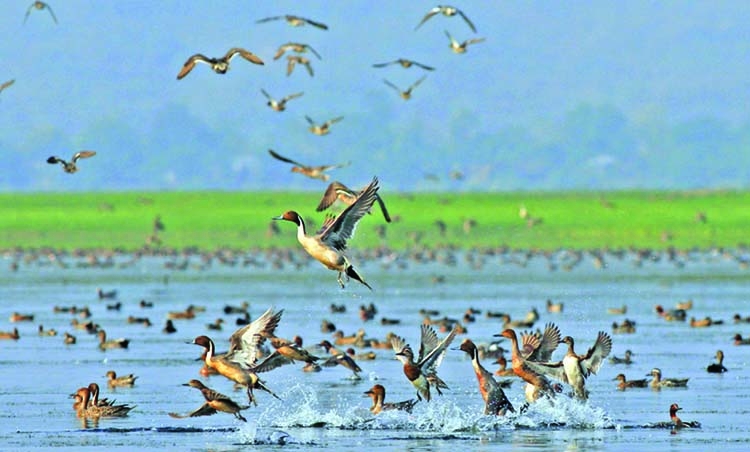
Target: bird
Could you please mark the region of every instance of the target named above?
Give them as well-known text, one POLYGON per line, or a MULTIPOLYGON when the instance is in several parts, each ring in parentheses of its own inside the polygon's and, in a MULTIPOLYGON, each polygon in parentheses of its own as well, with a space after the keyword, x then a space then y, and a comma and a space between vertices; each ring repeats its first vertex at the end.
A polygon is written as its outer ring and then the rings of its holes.
POLYGON ((0 84, 0 92, 4 91, 5 89, 9 87, 15 83, 15 79, 10 79, 12 80, 9 80, 0 84))
POLYGON ((210 58, 200 53, 192 55, 184 64, 177 76, 178 81, 190 73, 197 63, 207 63, 216 74, 225 74, 229 69, 230 62, 235 56, 239 55, 249 62, 259 65, 264 65, 264 62, 256 55, 242 48, 235 47, 228 50, 226 54, 222 57, 216 58, 210 58))
POLYGON ((110 349, 127 349, 130 341, 129 339, 119 338, 117 339, 107 340, 106 333, 102 328, 97 331, 97 335, 99 339, 99 348, 104 351, 110 349))
POLYGON ((94 403, 91 398, 92 394, 90 387, 83 387, 78 389, 71 397, 80 397, 80 403, 76 411, 78 416, 86 418, 93 417, 93 418, 108 417, 124 417, 135 407, 124 404, 94 403))
POLYGON ((58 23, 57 19, 51 7, 46 3, 38 0, 33 2, 27 9, 24 19, 24 24, 25 24, 30 14, 33 9, 40 10, 40 11, 45 9, 48 10, 56 25, 58 23))
POLYGON ((658 389, 662 387, 686 387, 688 382, 689 378, 662 378, 661 370, 658 368, 653 368, 650 373, 645 376, 652 376, 653 378, 649 384, 649 386, 655 389, 658 389))
POLYGON ((51 164, 55 164, 59 163, 63 166, 63 170, 67 173, 71 174, 77 172, 78 170, 76 163, 79 159, 84 158, 89 158, 97 154, 95 151, 86 150, 75 153, 70 162, 68 162, 59 157, 55 156, 51 156, 47 159, 47 163, 51 164))
POLYGON ((318 124, 313 121, 309 116, 305 116, 306 120, 310 125, 309 129, 313 134, 321 136, 329 133, 331 125, 340 121, 344 119, 343 116, 337 117, 326 121, 322 124, 318 124))
POLYGON ((624 351, 624 357, 622 358, 615 356, 610 357, 609 359, 610 363, 615 364, 628 364, 626 365, 632 364, 631 356, 634 354, 629 350, 624 351))
POLYGON ((274 313, 272 306, 251 323, 235 331, 230 337, 230 346, 228 352, 223 355, 216 355, 214 343, 209 337, 202 335, 195 338, 192 343, 206 348, 205 364, 225 377, 246 388, 249 401, 256 404, 252 389, 259 388, 278 398, 259 378, 257 373, 270 371, 288 362, 288 360, 277 353, 271 354, 259 363, 260 347, 266 338, 272 335, 282 316, 283 310, 274 313))
POLYGON ((269 341, 277 352, 288 359, 293 363, 295 361, 303 361, 309 364, 314 363, 320 359, 318 357, 313 355, 296 342, 286 339, 274 336, 269 337, 269 341))
POLYGON ((308 51, 308 50, 316 56, 319 60, 322 59, 318 52, 308 44, 292 42, 289 42, 280 46, 272 59, 277 60, 287 51, 293 51, 299 53, 304 53, 308 51))
POLYGON ((343 274, 360 282, 371 290, 372 288, 357 272, 344 254, 348 240, 353 236, 358 222, 371 208, 376 199, 376 195, 379 188, 377 176, 373 178, 369 185, 361 192, 356 201, 335 217, 328 217, 318 232, 313 235, 307 235, 304 221, 296 211, 288 211, 281 215, 273 218, 275 220, 283 220, 292 222, 297 225, 297 239, 308 254, 317 260, 330 270, 338 271, 338 281, 342 288, 346 287, 342 279, 343 274))
POLYGON ((103 289, 99 288, 97 288, 97 294, 99 299, 113 299, 117 297, 117 290, 104 291, 103 289))
POLYGON ((465 14, 464 12, 457 8, 452 6, 444 5, 438 5, 428 11, 421 21, 415 28, 415 31, 428 20, 438 14, 442 14, 447 17, 453 17, 457 15, 460 15, 475 34, 477 31, 474 25, 465 14))
POLYGON ((569 346, 563 360, 556 362, 528 362, 527 364, 531 369, 548 375, 570 385, 573 389, 574 396, 580 400, 587 400, 589 392, 585 390, 585 380, 589 375, 597 373, 605 359, 611 351, 612 342, 611 338, 607 333, 600 331, 594 344, 585 355, 576 354, 574 348, 574 339, 570 336, 565 336, 561 341, 569 346))
POLYGON ((722 350, 718 350, 716 353, 717 362, 710 364, 707 368, 707 372, 712 373, 724 373, 728 370, 723 364, 724 355, 722 350))
POLYGON ((114 370, 109 370, 105 375, 108 379, 108 385, 111 387, 116 387, 120 386, 127 387, 132 387, 138 377, 133 374, 124 375, 118 377, 114 370))
POLYGON ((325 340, 318 344, 325 349, 331 356, 321 365, 324 367, 333 367, 339 365, 353 372, 353 376, 351 378, 355 380, 359 380, 362 378, 358 375, 362 370, 352 357, 347 354, 342 352, 334 347, 329 341, 325 340))
POLYGON ((429 71, 434 71, 434 68, 412 60, 403 58, 399 58, 390 62, 378 63, 371 65, 376 68, 381 68, 386 67, 390 65, 397 64, 406 69, 416 66, 429 71))
POLYGON ((449 46, 454 53, 461 54, 466 52, 468 45, 479 43, 485 41, 485 38, 474 38, 466 40, 462 42, 457 41, 448 31, 445 31, 446 36, 449 38, 450 42, 449 46))
MULTIPOLYGON (((327 188, 319 204, 316 209, 317 212, 323 211, 331 206, 337 199, 348 205, 350 205, 354 203, 361 192, 358 192, 350 189, 340 182, 334 180, 327 188)), ((391 222, 391 218, 382 199, 379 194, 376 193, 376 198, 386 222, 391 222)))
POLYGON ((274 16, 261 19, 256 21, 256 23, 263 23, 282 19, 286 21, 289 25, 296 27, 303 26, 307 24, 318 28, 324 30, 328 30, 328 26, 320 22, 315 21, 302 17, 294 15, 285 15, 281 16, 274 16))
POLYGON ((700 428, 701 424, 697 421, 684 421, 680 419, 677 415, 677 411, 683 409, 677 405, 679 404, 673 403, 670 407, 669 413, 675 429, 688 428, 700 428))
POLYGON ((329 180, 330 176, 324 172, 332 169, 345 167, 350 165, 352 163, 349 162, 338 164, 315 166, 308 166, 282 156, 270 148, 268 153, 273 157, 281 161, 295 165, 290 172, 299 173, 311 178, 321 180, 325 182, 329 180))
POLYGON ((437 369, 441 363, 450 344, 457 333, 455 328, 443 339, 439 340, 435 331, 431 326, 422 324, 419 353, 416 360, 411 347, 403 338, 394 335, 391 339, 391 344, 396 356, 403 364, 403 372, 407 378, 417 390, 417 397, 420 401, 424 398, 428 403, 431 399, 431 387, 434 387, 438 394, 442 395, 441 389, 449 389, 444 381, 437 376, 437 369))
POLYGON ((422 83, 422 82, 427 76, 423 76, 407 88, 406 90, 402 90, 394 84, 386 79, 383 79, 383 82, 388 86, 392 88, 397 91, 400 97, 404 100, 409 100, 412 95, 412 90, 422 83))
POLYGON ((618 389, 623 390, 627 388, 644 388, 648 387, 648 380, 646 379, 631 380, 627 380, 624 374, 620 373, 612 381, 619 381, 618 389))
POLYGON ((213 415, 219 411, 232 414, 238 419, 244 422, 248 421, 241 415, 240 411, 250 408, 247 406, 242 406, 233 401, 231 398, 208 387, 198 380, 193 379, 182 385, 198 389, 204 397, 205 403, 197 409, 186 415, 182 415, 170 412, 169 415, 174 418, 198 417, 199 416, 213 415))
POLYGON ((297 63, 305 66, 310 76, 313 77, 314 75, 314 71, 310 63, 310 60, 304 57, 297 55, 287 55, 287 76, 290 76, 294 69, 297 63))
POLYGON ((274 99, 263 89, 261 89, 262 94, 267 98, 267 105, 273 110, 279 112, 286 110, 286 103, 290 100, 300 97, 305 93, 302 92, 294 93, 286 96, 279 100, 274 99))
POLYGON ((516 412, 511 403, 507 398, 500 384, 496 381, 491 373, 483 367, 479 359, 479 354, 477 346, 468 338, 463 340, 459 348, 470 356, 473 368, 478 381, 480 393, 485 403, 484 415, 497 415, 501 416, 505 415, 507 411, 516 412))
POLYGON ((379 384, 375 384, 374 387, 363 393, 372 399, 373 403, 369 410, 374 414, 378 414, 383 411, 396 410, 404 411, 410 414, 417 402, 419 401, 416 399, 412 399, 400 402, 384 402, 386 393, 385 387, 379 384))

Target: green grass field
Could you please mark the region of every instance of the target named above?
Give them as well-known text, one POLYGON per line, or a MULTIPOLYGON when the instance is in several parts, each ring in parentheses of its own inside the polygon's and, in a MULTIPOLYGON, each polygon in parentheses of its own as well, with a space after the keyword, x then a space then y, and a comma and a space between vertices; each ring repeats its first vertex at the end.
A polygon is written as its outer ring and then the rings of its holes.
MULTIPOLYGON (((368 248, 385 244, 397 250, 413 244, 418 234, 422 244, 430 246, 462 246, 530 248, 534 249, 624 247, 684 248, 716 246, 735 247, 746 242, 750 220, 750 192, 718 191, 692 192, 606 192, 530 193, 402 194, 383 191, 382 195, 394 220, 386 229, 386 240, 380 239, 375 229, 386 224, 376 204, 372 214, 361 221, 350 248, 368 248), (540 223, 530 227, 518 214, 523 204, 533 218, 541 218, 540 223), (472 218, 477 224, 468 232, 464 231, 463 223, 472 218), (440 234, 436 221, 443 221, 447 227, 444 235, 440 234), (695 219, 698 212, 705 213, 705 223, 695 219)), ((175 193, 171 192, 129 193, 0 194, 0 248, 117 248, 132 250, 142 247, 152 230, 153 219, 159 214, 166 227, 160 236, 164 247, 180 249, 191 246, 207 249, 230 247, 238 249, 296 246, 294 224, 280 221, 281 235, 268 234, 270 218, 289 210, 297 210, 308 222, 308 233, 317 230, 325 215, 314 211, 321 193, 254 192, 250 193, 202 192, 175 193)))

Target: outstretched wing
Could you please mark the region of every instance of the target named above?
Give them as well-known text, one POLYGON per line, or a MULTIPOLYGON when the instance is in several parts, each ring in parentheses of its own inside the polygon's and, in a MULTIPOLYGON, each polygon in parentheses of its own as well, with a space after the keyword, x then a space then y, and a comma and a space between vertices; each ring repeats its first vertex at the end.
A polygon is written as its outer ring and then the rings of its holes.
POLYGON ((169 412, 169 416, 174 418, 181 419, 189 417, 209 416, 217 413, 217 410, 208 405, 208 403, 204 403, 203 405, 194 411, 185 415, 181 415, 177 413, 169 412))
POLYGON ((259 65, 264 65, 264 62, 256 55, 251 52, 246 50, 242 48, 231 48, 226 54, 224 58, 229 61, 237 55, 239 55, 246 60, 259 65))
POLYGON ((536 373, 539 374, 552 377, 564 383, 569 383, 567 377, 562 361, 554 362, 539 362, 528 360, 526 360, 524 365, 536 373))
POLYGON ((305 18, 298 18, 309 24, 316 27, 325 30, 329 29, 328 28, 328 26, 320 22, 315 21, 305 18))
POLYGON ((345 249, 347 240, 353 236, 357 224, 362 217, 370 211, 379 187, 377 177, 374 177, 370 184, 359 194, 356 201, 339 214, 333 222, 321 233, 320 237, 323 242, 341 250, 345 249))
POLYGON ((458 13, 464 20, 469 26, 472 30, 472 31, 476 33, 477 31, 474 25, 471 20, 467 17, 463 11, 459 10, 457 10, 458 13))
POLYGON ((539 338, 539 345, 526 359, 539 362, 547 362, 551 359, 552 354, 557 348, 561 340, 561 335, 558 327, 553 323, 549 323, 545 325, 545 330, 539 338))
POLYGON ((441 8, 439 6, 433 8, 427 12, 427 13, 420 22, 415 28, 415 30, 419 28, 422 25, 428 20, 437 14, 441 12, 441 8))
POLYGON ((337 181, 330 184, 327 188, 319 204, 315 210, 319 212, 324 210, 331 206, 338 198, 339 193, 344 193, 349 196, 356 197, 356 195, 344 185, 337 181))
POLYGON ((254 366, 259 356, 259 347, 262 345, 266 338, 272 335, 280 320, 283 313, 283 309, 274 314, 272 306, 255 320, 249 324, 235 331, 230 337, 230 345, 227 355, 227 359, 249 366, 254 366))
POLYGON ((295 161, 288 158, 282 156, 271 149, 269 149, 269 151, 270 155, 279 160, 288 163, 304 167, 306 165, 303 165, 295 161))
POLYGON ((96 155, 96 151, 91 151, 85 150, 87 151, 82 151, 75 153, 72 159, 75 163, 78 159, 83 158, 88 158, 93 156, 96 155))
MULTIPOLYGON (((425 356, 421 357, 418 364, 425 373, 435 373, 436 370, 440 365, 448 347, 455 337, 458 330, 454 327, 448 335, 434 347, 431 351, 427 352, 425 356)), ((424 338, 425 326, 434 333, 431 327, 423 324, 423 339, 422 346, 426 345, 425 344, 424 338)))
POLYGON ((66 163, 64 160, 58 157, 54 156, 50 156, 47 160, 47 163, 51 164, 55 164, 59 163, 65 165, 66 163))
POLYGON ((269 100, 273 100, 273 99, 265 90, 261 88, 261 91, 264 96, 269 100))
POLYGON ((411 85, 409 89, 410 90, 415 88, 425 80, 426 76, 423 76, 411 85))
POLYGON ((431 71, 435 70, 434 69, 434 68, 415 61, 411 61, 411 63, 418 66, 423 69, 431 71))
POLYGON ((177 76, 178 81, 179 80, 185 77, 195 66, 197 62, 202 62, 210 64, 210 59, 205 56, 201 54, 195 54, 190 57, 184 64, 177 76))
POLYGON ((401 352, 404 348, 408 346, 408 345, 404 339, 399 336, 395 335, 394 334, 391 338, 391 346, 395 353, 397 353, 401 352))
POLYGON ((294 93, 284 97, 282 100, 282 102, 286 102, 293 99, 300 97, 304 94, 304 92, 300 92, 298 93, 294 93))
POLYGON ((383 215, 386 221, 386 222, 390 223, 391 222, 391 218, 382 199, 379 195, 376 194, 376 200, 378 203, 381 209, 383 215))
POLYGON ((611 337, 607 333, 600 331, 594 345, 590 348, 585 356, 580 357, 581 366, 585 376, 592 374, 590 373, 596 374, 600 368, 605 358, 611 353, 612 343, 611 337))
POLYGON ((263 23, 275 20, 279 20, 285 18, 282 16, 271 16, 273 17, 269 17, 261 19, 256 21, 256 23, 263 23))
POLYGON ((401 90, 391 82, 386 79, 383 79, 383 82, 388 86, 392 88, 398 92, 401 93, 401 90))

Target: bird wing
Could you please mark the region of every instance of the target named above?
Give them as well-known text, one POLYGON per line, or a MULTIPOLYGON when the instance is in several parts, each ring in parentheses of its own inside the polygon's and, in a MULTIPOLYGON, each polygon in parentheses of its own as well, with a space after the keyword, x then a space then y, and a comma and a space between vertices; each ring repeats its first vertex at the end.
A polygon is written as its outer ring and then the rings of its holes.
POLYGON ((229 61, 237 55, 239 55, 246 60, 252 63, 260 65, 264 65, 264 62, 256 55, 251 52, 246 50, 242 48, 231 48, 226 54, 224 58, 229 61))
POLYGON ((540 338, 540 344, 536 349, 527 359, 539 362, 548 362, 550 359, 552 354, 557 348, 561 340, 559 328, 553 323, 549 323, 545 325, 545 329, 540 338))
POLYGON ((316 125, 312 118, 308 117, 310 116, 305 115, 305 118, 307 121, 311 126, 315 126, 316 125))
POLYGON ((177 76, 178 81, 179 80, 185 77, 195 66, 197 62, 202 62, 210 64, 210 59, 202 54, 195 54, 190 57, 184 64, 177 76))
POLYGON ((472 30, 472 31, 476 33, 477 31, 474 25, 471 20, 467 17, 463 11, 459 10, 457 10, 458 13, 470 27, 472 30))
POLYGON ((415 88, 425 80, 426 76, 423 76, 411 85, 409 89, 410 90, 415 88))
POLYGON ((251 367, 252 371, 257 373, 266 372, 277 368, 283 365, 293 363, 293 361, 281 355, 278 351, 275 351, 272 353, 262 361, 256 365, 251 367))
POLYGON ((304 47, 310 50, 317 58, 322 60, 322 58, 318 52, 312 47, 310 45, 304 44, 304 47))
POLYGON ((181 415, 177 413, 170 412, 169 415, 171 417, 180 419, 189 417, 208 416, 217 413, 217 410, 208 405, 208 403, 204 403, 202 406, 192 412, 185 415, 181 415))
POLYGON ((324 210, 331 206, 338 198, 339 190, 343 191, 348 194, 351 192, 349 189, 339 182, 335 181, 330 184, 327 188, 319 204, 315 210, 319 212, 324 210))
POLYGON ((306 167, 306 165, 303 165, 295 161, 282 156, 277 153, 271 149, 269 149, 269 151, 270 155, 277 159, 287 163, 289 163, 302 167, 306 167))
POLYGON ((261 88, 261 91, 264 96, 269 100, 273 100, 273 99, 265 90, 261 88))
MULTIPOLYGON (((441 363, 443 358, 447 351, 447 348, 456 336, 458 330, 454 327, 448 335, 423 357, 421 355, 418 364, 425 373, 435 373, 437 368, 441 363)), ((428 327, 431 331, 433 329, 427 325, 423 325, 423 332, 426 331, 424 327, 428 327)))
POLYGON ((428 20, 437 14, 441 12, 441 8, 439 7, 435 7, 430 10, 427 13, 423 18, 419 24, 415 27, 415 30, 419 28, 422 25, 428 20))
POLYGON ((446 35, 449 39, 453 45, 457 45, 459 44, 452 36, 447 30, 444 30, 444 31, 446 35))
POLYGON ((288 44, 283 44, 285 45, 282 45, 278 48, 276 53, 273 58, 274 60, 278 60, 286 51, 288 47, 288 44))
POLYGON ((401 92, 400 88, 399 88, 391 82, 386 79, 383 79, 383 82, 388 86, 392 88, 398 92, 401 93, 401 92))
POLYGON ((288 76, 292 73, 296 63, 296 59, 289 57, 288 56, 287 69, 287 76, 288 76))
POLYGON ((539 362, 528 360, 523 364, 532 371, 539 374, 552 377, 564 383, 568 383, 567 375, 564 368, 562 361, 554 362, 539 362))
POLYGON ((391 346, 395 353, 397 353, 401 352, 404 348, 408 346, 408 345, 404 339, 399 336, 395 335, 394 334, 391 338, 391 346))
POLYGON ((308 19, 304 18, 298 18, 309 24, 316 27, 325 30, 329 29, 328 28, 328 26, 322 23, 308 19))
POLYGON ((229 338, 230 346, 227 354, 227 358, 232 361, 251 366, 255 365, 259 354, 259 348, 263 343, 266 338, 272 335, 280 320, 283 313, 283 309, 274 314, 272 306, 266 312, 249 324, 235 331, 229 338))
POLYGON ((286 102, 293 99, 300 97, 304 94, 304 92, 300 92, 298 93, 294 93, 284 97, 282 100, 282 102, 286 102))
POLYGON ((62 159, 58 157, 54 156, 50 156, 47 160, 47 163, 51 164, 55 164, 60 163, 64 165, 66 165, 66 162, 62 159))
POLYGON ((422 324, 421 327, 421 335, 419 352, 417 362, 421 362, 431 352, 438 347, 439 343, 440 342, 434 329, 430 325, 422 324))
POLYGON ((391 218, 381 197, 377 194, 376 195, 376 200, 378 203, 381 209, 383 215, 386 221, 386 222, 390 223, 391 222, 391 218))
POLYGON ((275 20, 283 19, 285 17, 281 16, 271 16, 273 17, 269 17, 261 19, 256 21, 256 23, 263 23, 275 20))
POLYGON ((375 200, 375 196, 379 187, 377 177, 374 177, 372 181, 359 195, 356 201, 339 214, 333 222, 324 230, 320 233, 320 239, 325 243, 335 247, 340 250, 345 249, 346 241, 352 237, 357 224, 362 217, 369 212, 375 200))
POLYGON ((425 65, 415 61, 411 61, 411 63, 420 67, 426 70, 433 71, 434 69, 433 67, 425 65))
POLYGON ((342 116, 328 120, 325 124, 329 125, 339 122, 345 118, 342 116))
POLYGON ((11 79, 11 80, 5 82, 1 85, 0 86, 0 92, 7 88, 15 83, 15 79, 11 79))
POLYGON ((533 333, 523 332, 520 337, 520 343, 519 350, 524 359, 528 359, 539 347, 541 343, 541 338, 539 334, 533 333))
POLYGON ((309 61, 305 60, 306 61, 301 61, 305 66, 308 72, 311 77, 314 76, 314 72, 312 66, 309 61))
POLYGON ((372 67, 379 68, 387 67, 388 66, 392 64, 396 63, 396 61, 393 61, 389 62, 373 64, 372 67))
POLYGON ((607 333, 600 331, 594 345, 590 348, 585 356, 581 356, 579 360, 581 365, 584 376, 597 373, 606 357, 611 353, 612 343, 611 337, 607 333))
POLYGON ((86 150, 88 151, 82 151, 75 153, 72 159, 75 163, 78 159, 83 158, 88 158, 93 156, 96 155, 96 151, 90 151, 86 150))
POLYGON ((475 39, 470 39, 464 42, 464 45, 466 45, 483 42, 484 40, 485 42, 486 38, 473 38, 475 39))

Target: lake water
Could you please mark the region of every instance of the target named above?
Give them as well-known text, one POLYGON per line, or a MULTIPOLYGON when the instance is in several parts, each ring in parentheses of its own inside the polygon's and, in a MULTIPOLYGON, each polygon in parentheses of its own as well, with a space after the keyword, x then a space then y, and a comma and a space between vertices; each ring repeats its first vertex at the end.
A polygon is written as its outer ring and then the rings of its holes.
MULTIPOLYGON (((133 256, 115 255, 112 268, 80 268, 83 258, 63 257, 65 269, 44 258, 21 260, 17 271, 11 271, 11 262, 21 257, 7 253, 0 262, 0 330, 19 328, 21 339, 0 341, 0 361, 6 374, 0 393, 0 450, 148 449, 233 451, 266 444, 295 451, 316 448, 376 450, 638 450, 750 450, 748 411, 750 346, 733 346, 732 335, 750 336, 750 324, 734 325, 732 315, 750 316, 750 275, 732 254, 713 250, 637 259, 634 253, 606 254, 603 268, 587 253, 574 267, 575 257, 564 251, 545 256, 498 252, 484 254, 442 251, 428 258, 391 254, 353 257, 356 266, 375 290, 371 292, 353 280, 341 291, 333 273, 295 253, 276 266, 277 258, 262 254, 242 255, 235 267, 214 261, 204 266, 198 256, 144 257, 126 266, 133 256), (574 336, 579 354, 585 352, 601 329, 610 333, 612 321, 635 320, 636 334, 613 334, 613 356, 633 350, 633 365, 606 364, 586 382, 591 396, 586 404, 559 396, 554 405, 539 401, 524 413, 500 418, 482 416, 483 406, 471 365, 463 352, 450 349, 438 372, 451 388, 428 403, 419 403, 412 414, 390 411, 374 417, 368 410, 371 401, 362 394, 377 382, 387 387, 386 402, 410 399, 416 395, 390 350, 376 350, 377 360, 361 362, 363 380, 354 381, 346 369, 335 367, 305 374, 298 363, 260 375, 283 400, 258 392, 258 406, 243 411, 247 424, 225 414, 174 420, 168 412, 188 413, 204 403, 198 391, 180 385, 199 376, 201 348, 187 343, 201 333, 213 337, 219 349, 225 349, 237 315, 223 315, 223 307, 247 300, 253 319, 270 306, 285 310, 276 335, 289 338, 299 333, 308 346, 332 337, 319 329, 324 317, 349 335, 364 327, 367 337, 382 339, 392 330, 417 348, 422 308, 438 309, 441 316, 460 318, 468 307, 482 310, 465 335, 456 337, 455 348, 465 336, 484 344, 503 329, 500 320, 483 315, 488 310, 505 312, 518 319, 535 307, 542 316, 536 326, 555 321, 564 335, 574 336), (91 382, 99 382, 104 396, 137 406, 128 417, 86 424, 76 417, 69 394, 91 382), (99 351, 96 337, 70 327, 74 315, 53 313, 53 306, 87 305, 110 338, 131 338, 129 350, 99 351), (653 367, 661 367, 664 377, 691 378, 686 389, 617 389, 613 378, 622 371, 630 379, 644 378, 653 367), (695 303, 688 317, 722 319, 725 324, 693 329, 685 322, 667 322, 653 313, 656 303, 669 308, 689 298, 695 303), (702 428, 676 432, 651 425, 669 420, 669 404, 679 403, 683 420, 700 420, 702 428), (207 307, 193 320, 176 320, 177 334, 167 335, 161 332, 168 311, 185 309, 190 304, 207 307), (135 387, 108 390, 104 373, 109 370, 139 375, 135 387), (724 351, 729 372, 718 376, 705 371, 718 349, 724 351), (117 289, 120 312, 105 309, 114 300, 98 300, 96 288, 117 289), (379 309, 375 321, 363 322, 358 316, 359 305, 371 303, 379 309), (33 322, 9 323, 13 311, 36 315, 33 322), (150 317, 152 327, 126 323, 129 315, 150 317), (564 303, 563 313, 547 313, 546 299, 564 303), (223 331, 209 331, 206 326, 220 316, 227 320, 223 331), (59 331, 57 337, 39 337, 37 325, 59 331), (67 330, 78 337, 77 345, 64 345, 62 335, 67 330), (165 263, 187 260, 186 270, 167 269, 165 263), (626 305, 627 315, 609 315, 606 309, 626 305), (331 314, 331 303, 347 305, 347 313, 331 314), (401 325, 382 326, 380 317, 401 319, 401 325), (150 310, 139 307, 141 298, 154 303, 150 310)), ((246 396, 220 375, 202 379, 209 386, 243 403, 246 396)), ((523 403, 523 383, 517 379, 506 393, 517 408, 523 403)), ((493 371, 498 367, 486 358, 483 365, 493 371)), ((564 343, 553 357, 564 354, 564 343)))

